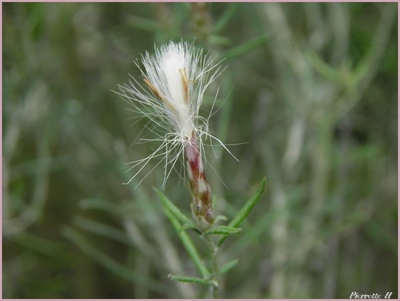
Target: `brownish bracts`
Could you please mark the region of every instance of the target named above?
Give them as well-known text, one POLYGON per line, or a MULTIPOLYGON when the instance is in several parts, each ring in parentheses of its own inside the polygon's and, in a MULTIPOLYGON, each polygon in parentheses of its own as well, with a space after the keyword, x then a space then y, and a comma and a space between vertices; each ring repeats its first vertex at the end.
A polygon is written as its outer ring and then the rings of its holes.
POLYGON ((199 227, 203 230, 210 228, 214 221, 212 203, 211 189, 207 181, 202 160, 195 133, 193 132, 191 137, 184 149, 191 191, 193 199, 192 208, 192 212, 197 222, 199 227))

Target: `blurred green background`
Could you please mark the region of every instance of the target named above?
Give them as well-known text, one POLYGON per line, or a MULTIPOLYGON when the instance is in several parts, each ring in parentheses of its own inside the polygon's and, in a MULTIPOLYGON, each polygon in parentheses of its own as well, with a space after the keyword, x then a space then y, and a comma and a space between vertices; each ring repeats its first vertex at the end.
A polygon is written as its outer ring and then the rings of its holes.
MULTIPOLYGON (((169 273, 197 276, 196 271, 162 210, 161 202, 152 187, 161 187, 164 173, 160 165, 135 189, 140 177, 127 186, 122 184, 134 174, 125 163, 146 157, 152 150, 146 145, 133 144, 145 123, 129 112, 129 106, 113 92, 132 75, 140 76, 134 62, 142 53, 170 40, 188 40, 209 51, 228 68, 216 81, 220 88, 216 102, 219 109, 210 121, 211 133, 229 145, 240 164, 220 147, 207 157, 215 170, 209 167, 207 171, 213 193, 218 197, 217 212, 231 218, 254 191, 263 176, 267 176, 268 191, 243 225, 243 233, 227 241, 223 248, 222 263, 237 257, 241 261, 224 279, 221 298, 348 298, 353 291, 365 294, 393 292, 392 297, 397 297, 398 272, 397 213, 397 45, 397 3, 207 3, 3 3, 3 298, 191 298, 205 296, 197 285, 175 283, 167 278, 169 273)), ((190 194, 177 166, 177 173, 171 175, 163 192, 184 211, 189 212, 190 194)), ((215 84, 204 100, 204 115, 210 110, 217 88, 215 84)))

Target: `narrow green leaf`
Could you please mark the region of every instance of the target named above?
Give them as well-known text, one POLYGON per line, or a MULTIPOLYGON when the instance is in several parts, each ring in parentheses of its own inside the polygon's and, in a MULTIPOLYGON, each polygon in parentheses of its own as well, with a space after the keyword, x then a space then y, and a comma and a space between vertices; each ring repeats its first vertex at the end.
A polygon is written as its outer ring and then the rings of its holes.
POLYGON ((203 277, 205 277, 210 274, 209 273, 206 267, 202 261, 192 241, 187 233, 183 231, 180 231, 181 227, 182 227, 179 222, 176 216, 171 212, 169 208, 165 207, 164 206, 164 211, 167 216, 177 232, 186 250, 193 261, 198 270, 203 277))
POLYGON ((77 231, 69 226, 65 226, 62 230, 63 236, 67 238, 71 241, 84 252, 84 253, 92 258, 104 267, 117 275, 133 283, 141 285, 162 294, 168 293, 168 288, 166 285, 139 274, 114 260, 107 255, 102 252, 95 246, 91 244, 77 231))
POLYGON ((228 262, 223 265, 220 269, 219 273, 220 275, 224 274, 230 270, 234 267, 236 266, 239 261, 239 259, 235 259, 233 260, 228 262))
POLYGON ((167 276, 172 280, 180 282, 193 283, 204 285, 208 285, 213 282, 207 279, 195 277, 191 277, 176 275, 171 275, 171 274, 167 276))
POLYGON ((130 245, 132 245, 131 241, 124 231, 122 231, 110 226, 82 217, 74 217, 73 222, 73 223, 82 228, 96 234, 124 243, 130 245))
POLYGON ((149 19, 135 16, 130 18, 133 26, 134 27, 150 32, 156 32, 160 30, 160 28, 159 24, 149 19))
POLYGON ((214 234, 231 235, 237 234, 241 232, 242 232, 242 230, 241 228, 237 228, 226 226, 217 226, 207 231, 206 234, 214 234))
POLYGON ((227 24, 234 14, 238 6, 238 3, 230 3, 229 5, 223 14, 218 19, 216 23, 213 27, 213 34, 216 34, 220 32, 227 24))
POLYGON ((221 57, 223 57, 227 60, 229 60, 239 56, 256 48, 261 45, 267 41, 267 36, 263 35, 260 36, 250 41, 240 45, 222 54, 221 57))
POLYGON ((215 224, 220 221, 227 221, 227 217, 222 215, 217 215, 219 216, 216 216, 214 223, 215 224))
POLYGON ((307 56, 311 66, 321 75, 327 79, 331 80, 332 81, 338 81, 339 77, 339 72, 337 72, 341 69, 336 68, 332 68, 329 64, 325 63, 317 53, 312 49, 306 49, 305 53, 307 56))
MULTIPOLYGON (((256 204, 260 199, 265 190, 266 182, 266 178, 264 177, 261 182, 257 191, 246 203, 238 213, 234 219, 227 225, 230 227, 238 227, 242 222, 248 215, 256 204)), ((219 240, 218 244, 220 247, 227 237, 228 236, 224 236, 219 240)))
POLYGON ((162 192, 155 188, 156 191, 163 202, 164 206, 164 211, 176 230, 185 248, 189 254, 197 268, 203 277, 209 274, 208 270, 202 261, 193 243, 187 233, 183 231, 185 227, 197 229, 191 220, 182 213, 162 192), (181 222, 184 224, 183 226, 179 223, 181 222))
POLYGON ((110 212, 116 212, 116 208, 115 204, 112 203, 101 199, 91 198, 85 198, 80 200, 78 204, 80 208, 85 210, 88 209, 98 209, 110 212))
POLYGON ((40 254, 44 255, 48 257, 63 258, 68 258, 68 254, 64 253, 61 243, 54 240, 46 239, 29 232, 30 231, 22 231, 17 235, 13 238, 15 243, 19 245, 23 246, 24 249, 40 254))
POLYGON ((178 231, 178 234, 183 231, 190 229, 194 230, 197 234, 201 235, 203 233, 201 232, 200 232, 198 228, 192 224, 186 224, 182 225, 178 231))
POLYGON ((261 182, 258 189, 254 195, 250 198, 242 208, 237 215, 229 224, 230 227, 238 227, 247 216, 256 204, 260 199, 265 190, 266 182, 266 178, 264 177, 261 182))
POLYGON ((154 188, 158 194, 164 205, 172 214, 184 224, 186 225, 190 225, 190 228, 196 228, 193 222, 175 206, 162 192, 155 188, 154 188))

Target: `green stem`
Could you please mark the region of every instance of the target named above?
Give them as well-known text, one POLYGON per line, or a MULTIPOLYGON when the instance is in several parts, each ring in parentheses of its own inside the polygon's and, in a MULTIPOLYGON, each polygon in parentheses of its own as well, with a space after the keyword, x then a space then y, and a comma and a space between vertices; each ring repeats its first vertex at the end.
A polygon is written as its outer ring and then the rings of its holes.
POLYGON ((218 298, 219 298, 219 292, 220 288, 219 287, 220 277, 218 261, 217 257, 218 253, 218 248, 216 244, 209 235, 205 234, 203 238, 208 248, 210 254, 211 264, 210 268, 211 270, 211 274, 210 291, 213 299, 218 298))

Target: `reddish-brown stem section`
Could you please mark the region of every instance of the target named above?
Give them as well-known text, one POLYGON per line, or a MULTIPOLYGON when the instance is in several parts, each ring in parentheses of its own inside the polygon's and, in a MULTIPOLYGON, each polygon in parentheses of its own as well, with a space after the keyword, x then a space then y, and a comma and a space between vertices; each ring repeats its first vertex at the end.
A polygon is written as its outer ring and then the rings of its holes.
POLYGON ((195 133, 194 133, 185 147, 185 156, 188 172, 191 191, 193 198, 192 212, 197 219, 199 226, 204 229, 209 228, 214 222, 213 214, 211 190, 206 178, 201 156, 195 133))

